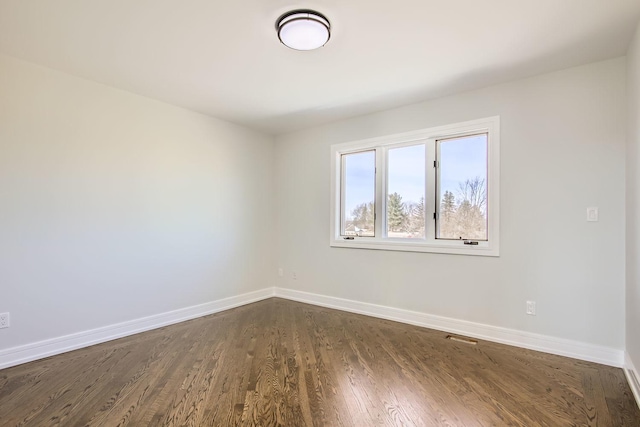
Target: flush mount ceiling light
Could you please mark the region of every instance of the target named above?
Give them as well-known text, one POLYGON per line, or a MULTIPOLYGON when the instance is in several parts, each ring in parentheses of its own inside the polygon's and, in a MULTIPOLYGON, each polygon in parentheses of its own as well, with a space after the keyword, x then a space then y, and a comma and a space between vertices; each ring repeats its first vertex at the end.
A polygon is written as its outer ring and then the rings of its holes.
POLYGON ((319 48, 325 45, 328 41, 330 37, 330 24, 327 18, 317 12, 310 10, 296 10, 283 14, 276 22, 276 27, 279 39, 283 44, 292 49, 299 50, 311 50, 319 48))

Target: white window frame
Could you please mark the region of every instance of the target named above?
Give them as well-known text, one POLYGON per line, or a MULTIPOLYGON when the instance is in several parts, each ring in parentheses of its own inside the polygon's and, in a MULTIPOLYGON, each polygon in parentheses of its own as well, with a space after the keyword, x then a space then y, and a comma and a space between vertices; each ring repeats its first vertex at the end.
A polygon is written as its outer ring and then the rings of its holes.
POLYGON ((330 246, 335 247, 469 255, 490 256, 499 256, 500 170, 500 120, 498 116, 387 136, 331 145, 330 246), (433 166, 437 140, 473 135, 486 132, 487 136, 487 241, 479 241, 473 245, 464 244, 464 240, 435 239, 435 221, 432 216, 436 209, 436 170, 433 166), (387 153, 389 149, 412 145, 421 142, 426 143, 426 149, 425 228, 426 238, 386 238, 386 215, 387 173, 387 153), (346 154, 375 150, 376 167, 375 210, 375 237, 350 236, 348 240, 341 236, 342 168, 341 155, 346 154))

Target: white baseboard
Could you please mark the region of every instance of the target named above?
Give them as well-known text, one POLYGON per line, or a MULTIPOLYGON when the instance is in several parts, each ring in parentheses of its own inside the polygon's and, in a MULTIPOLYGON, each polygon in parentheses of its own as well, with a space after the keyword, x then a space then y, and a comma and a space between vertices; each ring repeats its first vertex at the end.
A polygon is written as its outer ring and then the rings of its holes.
POLYGON ((623 350, 593 345, 586 343, 516 330, 406 310, 322 295, 282 288, 275 288, 275 296, 277 297, 320 306, 429 328, 495 342, 534 350, 612 366, 617 367, 622 367, 624 363, 624 354, 623 350))
MULTIPOLYGON (((259 301, 275 296, 291 300, 424 327, 563 356, 619 367, 625 366, 625 356, 624 351, 570 340, 428 314, 339 298, 281 288, 267 288, 261 290, 151 316, 11 348, 0 351, 0 369, 2 369, 43 358, 177 323, 259 301)), ((638 378, 638 373, 628 359, 626 366, 625 373, 636 398, 640 404, 638 384, 631 383, 634 379, 629 370, 638 378)))
POLYGON ((7 349, 0 351, 0 369, 9 367, 93 345, 154 329, 215 313, 269 298, 274 297, 274 287, 256 291, 172 311, 116 324, 68 335, 54 338, 7 349))
POLYGON ((632 360, 628 352, 625 352, 625 361, 624 372, 637 404, 640 409, 640 372, 636 369, 632 360))

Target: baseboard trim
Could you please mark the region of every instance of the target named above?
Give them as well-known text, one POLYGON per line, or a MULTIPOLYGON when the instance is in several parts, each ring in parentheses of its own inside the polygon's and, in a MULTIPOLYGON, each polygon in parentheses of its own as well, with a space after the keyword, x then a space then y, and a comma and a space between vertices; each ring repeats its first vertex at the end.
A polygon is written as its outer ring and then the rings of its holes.
POLYGON ((490 341, 617 367, 624 367, 625 374, 636 399, 640 406, 640 385, 636 382, 640 378, 629 358, 624 351, 570 340, 462 320, 351 300, 283 288, 267 288, 260 290, 168 312, 103 327, 11 348, 0 351, 0 369, 6 368, 135 334, 227 310, 273 297, 277 297, 334 309, 415 325, 490 341))
POLYGON ((625 365, 623 369, 629 385, 635 398, 637 404, 640 409, 640 372, 636 369, 632 360, 628 352, 625 352, 625 365))
POLYGON ((68 335, 54 338, 7 349, 0 351, 0 369, 2 369, 59 354, 124 337, 146 331, 182 322, 270 298, 274 296, 274 287, 264 289, 172 311, 133 320, 68 335))
POLYGON ((622 367, 624 363, 624 351, 585 343, 511 329, 406 310, 356 301, 283 288, 275 288, 275 296, 286 299, 349 312, 415 325, 480 339, 524 348, 616 367, 622 367))

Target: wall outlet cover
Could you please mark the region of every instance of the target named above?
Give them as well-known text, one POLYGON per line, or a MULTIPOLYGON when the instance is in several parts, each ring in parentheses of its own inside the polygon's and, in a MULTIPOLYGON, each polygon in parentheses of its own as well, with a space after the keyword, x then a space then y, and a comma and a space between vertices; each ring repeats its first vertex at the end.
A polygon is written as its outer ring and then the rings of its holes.
POLYGON ((536 315, 536 302, 534 301, 527 301, 526 304, 526 314, 529 315, 536 315))
POLYGON ((10 316, 8 312, 6 313, 0 313, 0 328, 8 328, 10 325, 10 316))

